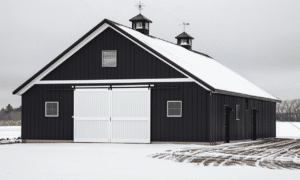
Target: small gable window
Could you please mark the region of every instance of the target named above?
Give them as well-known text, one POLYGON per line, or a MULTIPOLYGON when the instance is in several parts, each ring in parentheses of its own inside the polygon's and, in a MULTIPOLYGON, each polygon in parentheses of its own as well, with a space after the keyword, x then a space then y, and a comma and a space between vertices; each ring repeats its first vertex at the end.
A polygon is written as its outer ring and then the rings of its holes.
POLYGON ((58 117, 59 115, 59 102, 45 102, 45 117, 58 117))
POLYGON ((103 50, 102 53, 102 67, 116 67, 117 65, 117 51, 115 50, 103 50))
POLYGON ((182 101, 167 101, 167 117, 182 117, 182 101))

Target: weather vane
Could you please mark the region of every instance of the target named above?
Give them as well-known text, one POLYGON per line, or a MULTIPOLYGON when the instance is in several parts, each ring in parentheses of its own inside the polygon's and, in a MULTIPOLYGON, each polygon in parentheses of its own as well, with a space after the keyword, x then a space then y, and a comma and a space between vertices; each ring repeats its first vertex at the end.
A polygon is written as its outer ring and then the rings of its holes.
POLYGON ((181 23, 179 26, 183 26, 184 31, 185 33, 185 27, 191 24, 187 23, 185 23, 185 20, 182 25, 181 23))
POLYGON ((145 8, 145 5, 139 1, 139 4, 136 4, 136 6, 139 10, 141 15, 141 10, 142 10, 144 6, 145 8))

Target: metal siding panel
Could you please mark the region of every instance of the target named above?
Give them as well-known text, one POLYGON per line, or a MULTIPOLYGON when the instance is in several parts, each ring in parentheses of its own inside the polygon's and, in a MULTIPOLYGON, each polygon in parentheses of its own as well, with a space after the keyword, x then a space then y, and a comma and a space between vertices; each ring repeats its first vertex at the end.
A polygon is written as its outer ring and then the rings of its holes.
POLYGON ((192 97, 193 93, 192 85, 191 83, 187 83, 187 88, 185 92, 186 94, 187 92, 187 99, 188 97, 187 101, 188 101, 186 108, 187 108, 187 117, 186 121, 188 122, 188 132, 187 130, 188 137, 188 141, 193 141, 193 118, 192 114, 193 114, 192 110, 194 109, 192 109, 193 103, 193 95, 192 97))
MULTIPOLYGON (((175 118, 172 118, 168 117, 170 118, 165 118, 165 141, 170 141, 170 121, 171 121, 175 118)), ((164 97, 165 101, 165 109, 164 107, 165 111, 165 117, 167 113, 167 101, 170 100, 169 91, 171 90, 163 90, 164 94, 163 92, 165 99, 164 97)), ((169 83, 166 83, 167 86, 169 86, 169 83)))
POLYGON ((211 141, 210 130, 211 132, 210 127, 211 122, 210 120, 211 116, 210 118, 210 109, 209 111, 210 107, 209 92, 206 92, 206 118, 207 116, 206 121, 206 136, 207 142, 210 142, 211 141))
MULTIPOLYGON (((33 139, 35 134, 34 127, 34 122, 36 121, 34 111, 35 113, 35 108, 36 108, 33 103, 34 101, 35 103, 35 96, 32 96, 32 98, 30 102, 30 118, 34 119, 29 121, 30 122, 29 125, 30 128, 29 129, 30 134, 29 139, 33 139)), ((35 90, 36 86, 35 85, 32 89, 32 93, 35 94, 35 90)))
POLYGON ((131 43, 130 48, 131 46, 131 60, 132 58, 131 65, 132 69, 130 69, 130 73, 131 71, 130 76, 129 78, 133 78, 137 77, 136 74, 136 72, 134 70, 135 66, 135 62, 137 61, 135 54, 135 48, 134 44, 131 43))
MULTIPOLYGON (((157 118, 157 139, 158 137, 159 141, 162 141, 162 134, 161 136, 162 132, 161 132, 162 130, 162 111, 163 113, 162 108, 164 107, 162 103, 164 103, 161 100, 161 92, 158 92, 157 95, 157 113, 158 111, 157 118)), ((159 87, 159 84, 156 85, 159 87)))
POLYGON ((99 45, 100 41, 99 43, 100 39, 99 37, 100 36, 96 37, 95 50, 95 54, 96 52, 94 61, 95 65, 95 69, 94 67, 95 75, 96 79, 99 79, 99 75, 100 63, 101 59, 99 49, 100 49, 99 45))
POLYGON ((205 106, 206 104, 205 97, 205 93, 204 96, 204 100, 202 95, 203 94, 200 88, 197 88, 197 112, 198 112, 196 117, 197 117, 198 124, 197 125, 197 140, 198 142, 202 142, 206 141, 206 137, 203 131, 203 125, 205 128, 206 117, 204 116, 206 108, 207 107, 202 105, 204 104, 203 101, 205 102, 205 106), (204 112, 203 110, 204 108, 204 112))
POLYGON ((28 131, 27 130, 28 126, 27 125, 28 121, 28 117, 27 113, 28 111, 27 107, 30 107, 27 104, 27 93, 24 93, 22 96, 22 110, 21 117, 22 115, 21 127, 22 131, 21 134, 22 132, 21 137, 23 139, 27 139, 27 135, 28 131))
POLYGON ((158 134, 157 131, 157 126, 158 128, 157 123, 158 119, 157 114, 158 116, 157 107, 157 91, 155 90, 151 90, 151 141, 158 141, 159 139, 157 135, 158 134))
POLYGON ((183 106, 185 102, 184 95, 184 84, 186 83, 180 82, 182 83, 178 83, 180 84, 180 88, 179 97, 182 101, 182 117, 179 119, 178 124, 178 132, 179 130, 178 135, 179 135, 178 138, 179 141, 184 141, 184 118, 186 114, 185 107, 183 106))
POLYGON ((213 97, 211 97, 212 101, 211 100, 212 108, 212 114, 211 112, 212 118, 211 116, 212 124, 212 134, 211 132, 212 136, 212 142, 218 141, 217 140, 217 136, 218 130, 217 132, 218 127, 218 123, 216 119, 216 112, 217 110, 216 105, 217 97, 212 94, 211 96, 213 97))
MULTIPOLYGON (((174 118, 170 119, 169 117, 169 140, 172 141, 176 141, 175 138, 176 140, 175 135, 175 125, 178 120, 178 118, 174 118)), ((174 99, 178 100, 176 96, 175 98, 175 92, 178 90, 169 90, 168 95, 170 100, 176 100, 174 99)), ((172 86, 171 83, 168 83, 168 86, 172 86)), ((175 86, 177 86, 174 83, 172 84, 175 86)))
MULTIPOLYGON (((179 121, 182 121, 182 118, 176 118, 176 121, 174 123, 174 133, 173 131, 174 135, 173 135, 174 137, 174 141, 179 141, 179 121)), ((180 96, 180 92, 182 89, 180 87, 180 83, 175 83, 173 84, 175 87, 179 87, 180 88, 176 90, 171 93, 171 95, 174 99, 177 98, 178 100, 182 100, 182 98, 180 96)))
POLYGON ((198 131, 197 126, 198 128, 198 121, 197 116, 198 110, 197 112, 198 104, 199 103, 201 102, 197 102, 197 86, 199 85, 193 84, 192 85, 192 108, 191 106, 193 123, 192 125, 193 131, 193 140, 191 141, 197 142, 198 140, 197 135, 198 131))
POLYGON ((184 90, 183 88, 184 96, 183 107, 183 111, 182 113, 184 121, 183 119, 184 128, 183 130, 184 136, 184 141, 188 141, 189 140, 189 136, 188 134, 189 130, 188 127, 189 129, 188 116, 188 103, 189 105, 188 98, 188 83, 184 83, 183 85, 185 86, 183 86, 184 90))

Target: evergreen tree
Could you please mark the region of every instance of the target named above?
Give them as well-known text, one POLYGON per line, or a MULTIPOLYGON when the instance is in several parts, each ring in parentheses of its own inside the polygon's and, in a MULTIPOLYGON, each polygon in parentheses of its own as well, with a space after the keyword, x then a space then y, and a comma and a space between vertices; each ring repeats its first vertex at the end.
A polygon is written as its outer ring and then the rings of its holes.
POLYGON ((9 104, 8 104, 6 108, 6 113, 9 114, 9 113, 14 111, 13 107, 9 104))

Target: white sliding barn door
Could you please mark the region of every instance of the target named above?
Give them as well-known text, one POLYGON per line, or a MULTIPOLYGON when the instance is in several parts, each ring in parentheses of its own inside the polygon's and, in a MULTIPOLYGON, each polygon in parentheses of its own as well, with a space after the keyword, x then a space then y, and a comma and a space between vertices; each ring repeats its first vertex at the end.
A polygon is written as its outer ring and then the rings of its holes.
POLYGON ((112 89, 111 108, 111 142, 141 143, 150 143, 150 90, 147 88, 116 88, 112 89))
POLYGON ((110 91, 107 89, 76 89, 74 92, 74 142, 109 142, 110 109, 110 91))
POLYGON ((104 89, 76 89, 74 92, 74 142, 113 142, 136 143, 150 143, 150 90, 147 88, 116 88, 112 90, 104 89))

